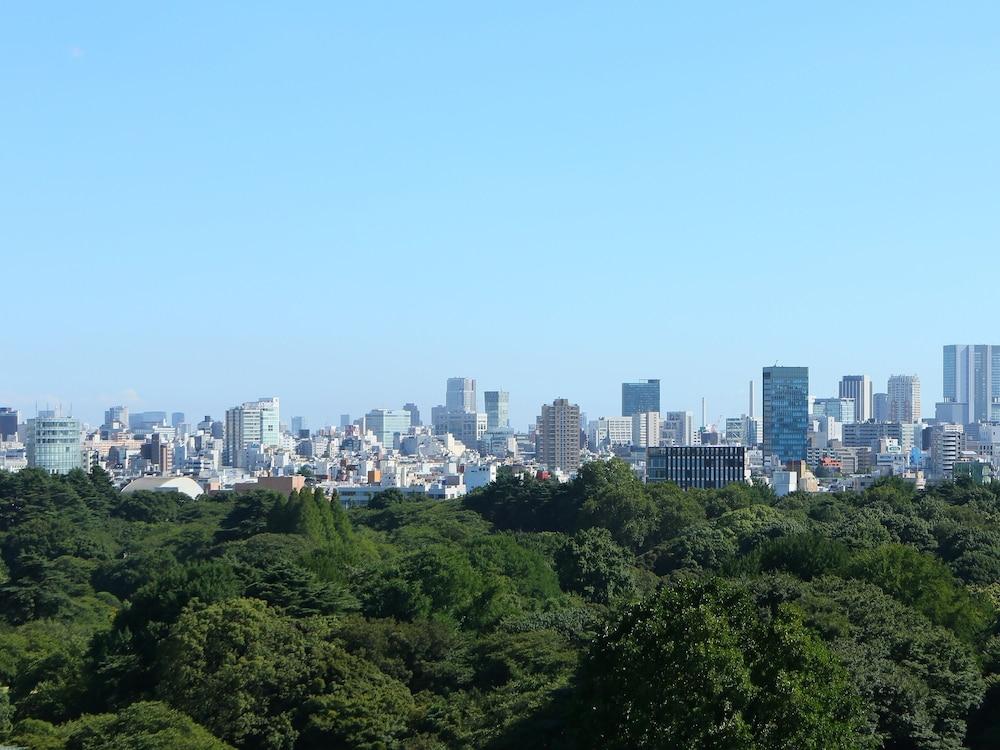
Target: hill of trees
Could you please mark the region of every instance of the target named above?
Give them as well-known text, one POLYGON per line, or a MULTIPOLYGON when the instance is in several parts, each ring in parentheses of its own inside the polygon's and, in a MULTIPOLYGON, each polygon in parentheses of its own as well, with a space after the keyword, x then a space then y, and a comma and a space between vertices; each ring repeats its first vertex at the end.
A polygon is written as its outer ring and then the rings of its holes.
POLYGON ((764 486, 683 492, 670 485, 642 485, 621 461, 590 463, 567 485, 502 474, 497 482, 458 501, 419 501, 391 489, 350 513, 311 487, 289 497, 263 491, 198 499, 155 493, 118 494, 102 471, 56 477, 32 470, 0 475, 0 743, 44 750, 444 748, 993 748, 1000 746, 1000 486, 940 485, 918 493, 905 483, 886 481, 861 494, 775 496, 764 486))

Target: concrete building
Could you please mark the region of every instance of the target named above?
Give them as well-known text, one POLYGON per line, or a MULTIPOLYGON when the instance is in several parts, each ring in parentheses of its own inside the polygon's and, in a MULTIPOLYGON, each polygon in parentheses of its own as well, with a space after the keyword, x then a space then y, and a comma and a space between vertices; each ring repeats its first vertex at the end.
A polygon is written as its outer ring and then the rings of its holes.
POLYGON ((763 367, 763 441, 765 454, 778 456, 781 462, 806 459, 806 434, 808 430, 808 367, 779 367, 763 367))
POLYGON ((560 470, 569 473, 574 472, 580 467, 580 409, 578 405, 572 404, 566 399, 556 399, 551 405, 547 404, 542 406, 540 415, 537 420, 537 444, 536 459, 550 470, 560 470))
POLYGON ((629 417, 639 413, 660 412, 660 382, 657 378, 644 381, 622 383, 622 416, 629 417))
POLYGON ((415 403, 410 402, 403 405, 405 406, 402 408, 410 413, 410 422, 411 426, 422 426, 422 424, 419 409, 415 403))
POLYGON ((18 433, 19 414, 17 410, 9 407, 0 407, 0 441, 11 441, 16 440, 18 433))
POLYGON ((394 435, 405 436, 411 425, 411 413, 406 410, 374 409, 366 413, 366 428, 374 434, 376 438, 384 447, 394 447, 394 435))
POLYGON ((628 417, 611 416, 609 417, 600 417, 596 420, 592 421, 588 427, 588 441, 592 450, 600 450, 606 448, 629 445, 632 440, 632 419, 628 417))
POLYGON ((457 412, 448 412, 447 417, 447 432, 463 443, 468 449, 476 449, 481 438, 487 431, 487 415, 481 412, 469 411, 461 411, 457 412))
POLYGON ((705 489, 720 488, 730 484, 746 482, 748 474, 745 449, 741 446, 664 446, 648 448, 647 453, 647 478, 649 482, 671 482, 684 489, 698 488, 705 489))
POLYGON ((873 417, 875 421, 890 421, 890 401, 888 393, 875 393, 873 397, 874 412, 873 417))
POLYGON ((842 424, 848 424, 856 422, 856 404, 853 398, 819 398, 814 400, 813 404, 812 413, 813 417, 820 417, 825 416, 830 417, 842 424))
POLYGON ((239 468, 248 468, 246 450, 250 445, 255 444, 265 447, 278 447, 281 441, 279 414, 279 398, 271 397, 245 403, 227 410, 225 421, 225 440, 224 461, 227 465, 239 468))
POLYGON ((954 465, 959 459, 964 448, 964 426, 960 424, 940 424, 933 428, 931 453, 932 471, 937 478, 952 478, 954 465))
POLYGON ((447 378, 446 391, 446 406, 449 412, 475 411, 477 406, 476 383, 475 379, 459 377, 447 378))
POLYGON ((874 418, 873 387, 870 377, 866 375, 844 375, 841 380, 839 386, 839 397, 844 398, 853 398, 855 402, 855 416, 857 422, 864 422, 874 418))
POLYGON ((74 469, 85 469, 85 465, 82 440, 82 428, 79 420, 69 417, 58 417, 46 412, 46 414, 27 420, 26 456, 28 467, 39 468, 51 473, 65 474, 74 469))
POLYGON ((905 423, 921 422, 921 398, 919 377, 915 375, 893 375, 889 378, 887 387, 889 412, 889 421, 905 423))
POLYGON ((484 394, 484 399, 487 421, 487 429, 492 430, 504 429, 510 427, 509 412, 509 392, 501 390, 487 391, 484 394))
POLYGON ((694 442, 693 419, 692 413, 688 411, 669 411, 661 414, 661 446, 690 446, 694 442))
POLYGON ((636 448, 646 448, 660 446, 660 416, 657 411, 636 413, 631 416, 631 445, 636 448))
POLYGON ((1000 345, 948 345, 943 347, 943 402, 961 404, 960 424, 1000 421, 1000 345))

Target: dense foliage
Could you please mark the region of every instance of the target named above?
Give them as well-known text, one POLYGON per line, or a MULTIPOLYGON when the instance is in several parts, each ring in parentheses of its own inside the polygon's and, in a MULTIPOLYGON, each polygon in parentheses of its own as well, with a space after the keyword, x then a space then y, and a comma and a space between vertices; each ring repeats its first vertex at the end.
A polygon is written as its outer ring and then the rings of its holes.
POLYGON ((288 497, 266 491, 189 499, 164 493, 119 494, 100 470, 54 478, 32 469, 0 477, 0 744, 67 750, 186 748, 701 748, 987 748, 1000 746, 1000 486, 940 485, 923 492, 890 480, 860 494, 775 496, 763 485, 683 492, 671 485, 642 485, 624 463, 588 463, 570 484, 502 475, 460 502, 420 501, 391 489, 350 513, 310 486, 288 497))

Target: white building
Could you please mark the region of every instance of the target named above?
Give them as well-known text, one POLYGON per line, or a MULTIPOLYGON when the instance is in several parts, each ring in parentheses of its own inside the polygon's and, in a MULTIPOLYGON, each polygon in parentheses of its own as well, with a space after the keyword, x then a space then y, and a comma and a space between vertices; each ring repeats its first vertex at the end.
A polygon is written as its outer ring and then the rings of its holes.
POLYGON ((273 397, 245 403, 227 410, 225 421, 225 449, 224 460, 227 465, 243 469, 247 463, 246 450, 253 443, 265 447, 277 447, 281 442, 281 435, 279 419, 279 398, 273 397))
POLYGON ((660 436, 661 420, 658 412, 644 412, 631 415, 631 442, 633 446, 639 448, 658 447, 660 443, 660 436))

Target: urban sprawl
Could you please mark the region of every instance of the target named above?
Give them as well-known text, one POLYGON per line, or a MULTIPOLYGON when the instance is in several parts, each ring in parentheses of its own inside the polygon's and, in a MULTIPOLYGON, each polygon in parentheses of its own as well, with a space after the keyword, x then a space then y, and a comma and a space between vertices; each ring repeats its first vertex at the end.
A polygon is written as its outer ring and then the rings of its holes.
POLYGON ((899 477, 918 485, 963 477, 979 483, 989 481, 1000 462, 1000 345, 950 345, 943 348, 943 393, 931 419, 923 417, 919 377, 915 375, 891 375, 884 392, 876 392, 870 376, 844 375, 829 396, 811 396, 808 367, 763 367, 759 401, 751 380, 746 413, 714 426, 706 423, 704 404, 698 428, 691 411, 661 411, 660 380, 621 383, 621 414, 588 420, 578 405, 562 397, 542 406, 533 428, 522 432, 510 427, 508 391, 486 390, 480 402, 474 378, 448 377, 444 404, 432 408, 427 421, 413 402, 398 409, 373 409, 357 420, 342 414, 339 425, 310 430, 305 418, 296 416, 283 423, 278 397, 263 398, 228 408, 220 421, 208 416, 192 425, 181 412, 146 411, 132 414, 126 406, 108 407, 103 424, 96 430, 59 411, 41 411, 22 422, 18 410, 0 407, 0 469, 14 471, 33 466, 56 474, 101 466, 126 491, 155 490, 197 495, 221 490, 263 488, 291 491, 313 482, 348 506, 365 505, 376 493, 389 489, 440 499, 457 497, 494 481, 500 468, 566 481, 586 462, 616 456, 628 462, 645 482, 672 482, 683 488, 718 488, 734 482, 768 483, 779 496, 795 491, 830 492, 865 489, 883 476, 899 477))

